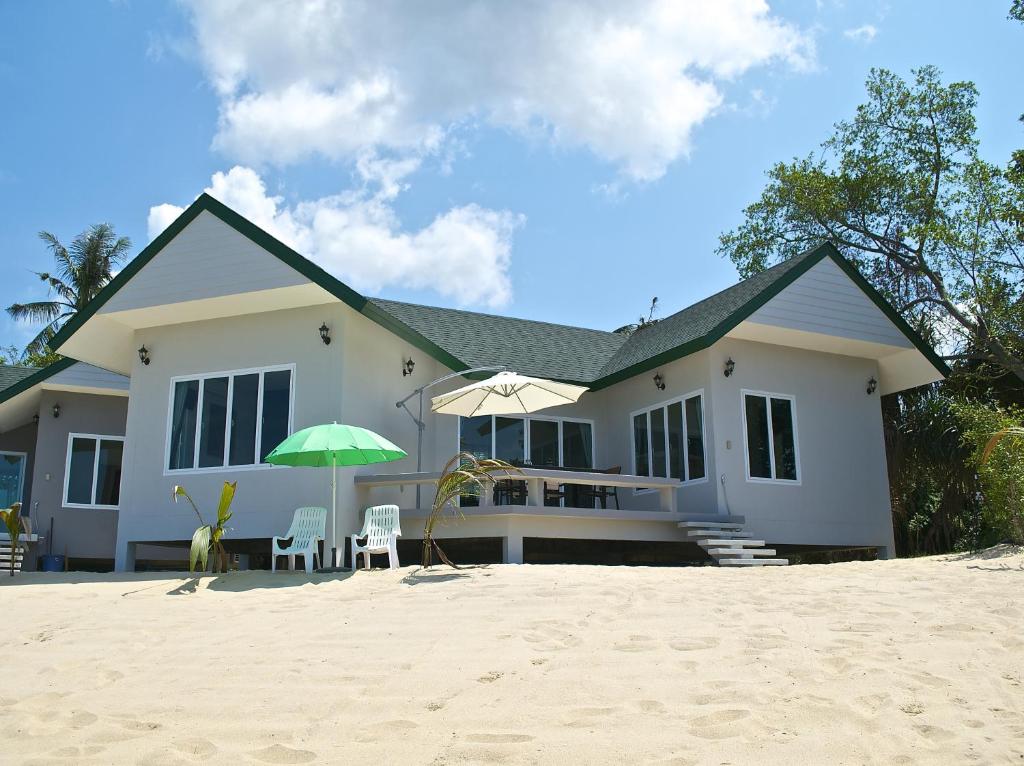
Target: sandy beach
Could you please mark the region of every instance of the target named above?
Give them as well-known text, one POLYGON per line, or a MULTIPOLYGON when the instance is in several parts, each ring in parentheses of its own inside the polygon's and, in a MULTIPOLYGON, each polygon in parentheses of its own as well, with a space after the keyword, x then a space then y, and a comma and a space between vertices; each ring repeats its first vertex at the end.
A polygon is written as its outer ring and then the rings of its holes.
POLYGON ((463 570, 411 568, 319 576, 254 572, 193 579, 163 575, 25 575, 0 578, 0 620, 3 650, 0 695, 2 763, 360 763, 364 764, 551 763, 781 764, 1024 763, 1024 554, 1003 549, 980 555, 745 571, 567 566, 493 566, 463 570))

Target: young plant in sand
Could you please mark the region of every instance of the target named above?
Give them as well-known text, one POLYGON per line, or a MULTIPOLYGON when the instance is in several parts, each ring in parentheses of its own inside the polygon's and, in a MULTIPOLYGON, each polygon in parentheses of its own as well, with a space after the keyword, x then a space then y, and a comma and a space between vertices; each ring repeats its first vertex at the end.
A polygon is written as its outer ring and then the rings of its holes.
POLYGON ((431 565, 432 557, 432 549, 436 550, 441 560, 447 565, 457 568, 444 553, 433 537, 434 527, 442 521, 446 509, 459 518, 463 515, 456 501, 460 496, 479 496, 496 482, 494 474, 504 474, 521 473, 518 469, 505 461, 493 459, 480 459, 468 452, 461 452, 448 461, 437 481, 437 488, 432 508, 426 520, 424 530, 421 564, 425 569, 431 565))
POLYGON ((20 502, 12 504, 11 508, 0 510, 0 521, 2 521, 9 537, 11 550, 10 563, 10 575, 13 577, 15 573, 15 564, 19 547, 21 530, 21 518, 20 513, 22 504, 20 502))
POLYGON ((218 571, 227 572, 227 554, 221 541, 227 530, 226 523, 232 516, 230 508, 238 482, 224 482, 218 507, 216 524, 206 524, 196 505, 183 487, 174 485, 172 496, 176 504, 179 497, 184 497, 194 510, 201 525, 195 532, 192 539, 189 558, 189 573, 195 572, 197 561, 200 565, 199 572, 206 571, 210 550, 214 551, 213 574, 218 571))

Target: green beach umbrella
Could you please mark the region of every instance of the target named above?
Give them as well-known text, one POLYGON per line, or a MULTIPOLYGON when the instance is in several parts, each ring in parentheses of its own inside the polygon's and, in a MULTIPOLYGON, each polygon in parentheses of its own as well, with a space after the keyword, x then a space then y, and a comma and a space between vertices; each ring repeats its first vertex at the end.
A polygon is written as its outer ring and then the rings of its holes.
POLYGON ((335 543, 335 566, 339 566, 338 554, 344 547, 337 545, 336 512, 336 467, 362 465, 395 461, 407 457, 407 452, 380 435, 361 427, 335 423, 308 427, 289 436, 267 455, 266 461, 272 464, 305 467, 332 467, 332 530, 335 543))

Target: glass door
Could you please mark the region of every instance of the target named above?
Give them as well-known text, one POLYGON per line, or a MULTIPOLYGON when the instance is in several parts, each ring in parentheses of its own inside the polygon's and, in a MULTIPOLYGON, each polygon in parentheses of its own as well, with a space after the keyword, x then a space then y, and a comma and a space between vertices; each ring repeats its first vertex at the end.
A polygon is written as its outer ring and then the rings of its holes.
POLYGON ((0 508, 10 508, 14 503, 23 502, 24 475, 25 471, 26 457, 25 453, 5 452, 0 452, 0 508))

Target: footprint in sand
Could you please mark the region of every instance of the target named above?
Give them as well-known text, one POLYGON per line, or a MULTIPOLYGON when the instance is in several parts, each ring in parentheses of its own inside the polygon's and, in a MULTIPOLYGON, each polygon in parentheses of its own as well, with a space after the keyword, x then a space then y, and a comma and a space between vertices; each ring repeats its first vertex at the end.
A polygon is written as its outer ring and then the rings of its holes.
POLYGON ((59 748, 51 752, 51 755, 62 758, 85 758, 98 755, 106 749, 102 746, 96 745, 79 747, 75 746, 68 746, 59 748))
POLYGON ((465 739, 470 742, 484 744, 512 744, 532 741, 534 737, 525 734, 499 733, 481 733, 468 735, 465 739))
POLYGON ((709 649, 716 647, 720 642, 720 638, 713 636, 707 636, 703 637, 697 637, 676 639, 668 642, 669 647, 676 651, 693 651, 709 649))
POLYGON ((311 751, 291 748, 279 744, 275 744, 263 749, 250 752, 251 757, 266 763, 281 764, 293 764, 308 763, 316 760, 317 754, 311 751))
POLYGON ((496 671, 492 671, 476 679, 480 683, 492 683, 502 678, 504 674, 501 672, 496 671))
POLYGON ((197 758, 209 758, 219 750, 211 741, 201 738, 191 738, 174 741, 173 744, 174 749, 186 755, 197 758))
POLYGON ((656 700, 639 700, 636 703, 640 710, 649 714, 663 714, 666 710, 664 704, 656 700))
POLYGON ((627 641, 618 643, 613 645, 613 649, 618 651, 635 652, 649 651, 655 648, 653 641, 649 636, 641 635, 631 635, 627 641))
POLYGON ((750 711, 742 709, 727 709, 703 716, 698 717, 690 720, 690 730, 692 735, 707 739, 724 739, 739 736, 742 732, 740 727, 734 725, 750 716, 750 711))
POLYGON ((382 741, 390 741, 419 726, 416 722, 405 719, 397 719, 371 724, 365 728, 367 730, 355 736, 355 740, 364 743, 372 743, 382 741))

